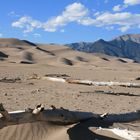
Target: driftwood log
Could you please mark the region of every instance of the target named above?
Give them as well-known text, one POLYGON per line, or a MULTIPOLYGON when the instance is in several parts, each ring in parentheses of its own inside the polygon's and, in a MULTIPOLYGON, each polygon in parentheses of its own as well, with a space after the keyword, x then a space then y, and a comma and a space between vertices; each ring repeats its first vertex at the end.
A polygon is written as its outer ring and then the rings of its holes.
POLYGON ((117 82, 109 81, 111 82, 105 81, 100 81, 102 82, 97 81, 85 80, 76 79, 66 78, 52 77, 47 76, 49 77, 44 77, 41 79, 45 79, 47 80, 56 82, 60 82, 64 83, 64 82, 72 84, 78 84, 92 86, 118 86, 127 87, 136 88, 140 88, 140 83, 136 83, 122 82, 117 82))
POLYGON ((107 113, 100 115, 102 114, 95 114, 90 112, 86 112, 70 111, 63 108, 58 109, 53 107, 54 108, 45 110, 43 105, 38 105, 35 109, 31 109, 29 108, 23 111, 8 112, 3 106, 4 105, 0 104, 0 115, 1 113, 0 122, 0 128, 2 128, 6 126, 19 124, 24 123, 30 123, 40 121, 44 121, 66 125, 67 124, 71 124, 78 123, 78 122, 90 119, 95 119, 95 121, 109 122, 111 123, 116 122, 130 122, 138 120, 140 120, 140 111, 131 112, 122 114, 107 114, 107 113))

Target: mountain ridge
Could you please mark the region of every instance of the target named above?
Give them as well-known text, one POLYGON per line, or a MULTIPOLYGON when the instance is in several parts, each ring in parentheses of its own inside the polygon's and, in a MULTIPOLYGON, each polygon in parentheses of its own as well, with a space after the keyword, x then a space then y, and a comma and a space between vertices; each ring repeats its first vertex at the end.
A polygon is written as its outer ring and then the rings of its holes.
POLYGON ((102 39, 100 39, 94 42, 85 42, 75 43, 67 44, 65 45, 75 50, 81 51, 89 53, 100 53, 105 54, 110 56, 121 57, 132 59, 136 62, 140 62, 140 34, 127 34, 125 35, 119 36, 109 41, 106 41, 102 39))

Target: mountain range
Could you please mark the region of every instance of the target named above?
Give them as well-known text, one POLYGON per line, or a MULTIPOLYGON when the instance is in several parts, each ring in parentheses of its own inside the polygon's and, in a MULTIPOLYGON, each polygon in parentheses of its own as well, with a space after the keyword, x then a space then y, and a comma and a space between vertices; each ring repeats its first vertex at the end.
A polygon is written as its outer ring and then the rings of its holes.
POLYGON ((108 41, 106 41, 102 39, 100 39, 94 42, 83 42, 67 44, 65 45, 75 50, 81 51, 89 53, 99 53, 108 55, 118 57, 120 57, 132 59, 136 62, 140 62, 140 34, 127 34, 125 35, 124 35, 117 37, 112 40, 108 41))

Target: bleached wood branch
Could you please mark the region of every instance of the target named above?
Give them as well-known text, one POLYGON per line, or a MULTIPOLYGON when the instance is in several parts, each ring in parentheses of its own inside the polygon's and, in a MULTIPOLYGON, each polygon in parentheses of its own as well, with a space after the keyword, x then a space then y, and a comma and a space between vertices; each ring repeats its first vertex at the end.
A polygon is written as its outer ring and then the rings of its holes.
POLYGON ((110 129, 106 128, 100 128, 96 131, 104 130, 102 131, 108 131, 112 132, 120 137, 121 137, 127 140, 140 140, 140 132, 138 131, 134 131, 126 129, 114 128, 110 129))
POLYGON ((74 84, 82 84, 86 85, 101 86, 118 86, 133 87, 140 87, 140 84, 139 83, 135 83, 123 82, 111 82, 113 81, 107 82, 100 82, 96 81, 84 80, 72 80, 68 79, 67 81, 66 79, 66 82, 74 84))
POLYGON ((58 82, 62 82, 62 83, 66 82, 66 80, 62 78, 50 77, 44 77, 41 79, 46 79, 50 81, 58 82))
POLYGON ((44 106, 41 104, 39 104, 32 112, 32 114, 38 114, 42 111, 44 110, 44 106))
POLYGON ((41 79, 45 79, 56 82, 65 82, 73 84, 80 84, 92 86, 92 85, 95 86, 120 86, 129 87, 133 87, 140 88, 140 83, 136 83, 122 82, 115 82, 111 81, 109 82, 103 81, 105 82, 100 81, 102 82, 88 80, 84 80, 74 79, 67 78, 63 79, 65 78, 50 77, 44 77, 41 79))

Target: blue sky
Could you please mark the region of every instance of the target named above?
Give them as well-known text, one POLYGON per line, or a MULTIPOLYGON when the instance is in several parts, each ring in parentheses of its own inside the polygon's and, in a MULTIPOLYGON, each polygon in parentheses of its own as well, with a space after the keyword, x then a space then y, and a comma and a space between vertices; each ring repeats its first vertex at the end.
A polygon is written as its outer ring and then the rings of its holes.
POLYGON ((60 43, 58 44, 84 41, 91 42, 97 40, 101 38, 106 40, 110 40, 115 37, 123 34, 136 33, 140 33, 140 0, 2 0, 0 7, 0 37, 9 38, 15 38, 26 39, 34 42, 51 43, 60 43))

